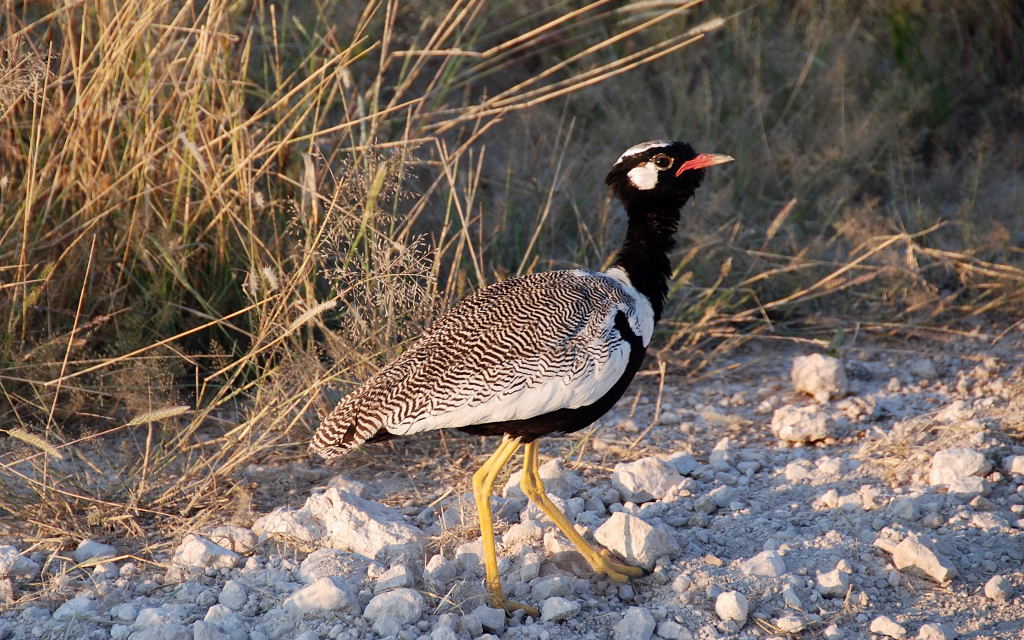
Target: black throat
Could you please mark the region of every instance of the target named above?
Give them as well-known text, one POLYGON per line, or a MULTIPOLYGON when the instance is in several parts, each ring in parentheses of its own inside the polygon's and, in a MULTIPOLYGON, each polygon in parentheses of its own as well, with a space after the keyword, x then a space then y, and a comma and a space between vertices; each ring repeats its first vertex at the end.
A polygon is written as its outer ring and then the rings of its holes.
POLYGON ((675 244, 674 235, 677 229, 681 206, 663 205, 651 207, 634 201, 625 203, 628 219, 625 239, 614 264, 623 268, 627 273, 633 286, 648 298, 653 308, 655 323, 661 318, 668 289, 668 280, 672 274, 668 254, 675 244))

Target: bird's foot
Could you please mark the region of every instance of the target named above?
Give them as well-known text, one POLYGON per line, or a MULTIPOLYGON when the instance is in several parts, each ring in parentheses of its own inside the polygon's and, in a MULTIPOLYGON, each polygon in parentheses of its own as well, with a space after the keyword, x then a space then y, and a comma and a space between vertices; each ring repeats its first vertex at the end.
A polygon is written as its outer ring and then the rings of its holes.
POLYGON ((511 616, 516 610, 522 610, 527 615, 539 620, 541 616, 539 610, 529 605, 513 601, 506 598, 502 592, 489 591, 488 603, 491 607, 503 609, 511 616))
POLYGON ((594 571, 602 574, 617 582, 626 582, 631 578, 635 578, 643 575, 647 572, 642 568, 619 562, 611 559, 610 554, 607 550, 601 550, 591 561, 591 565, 594 571))

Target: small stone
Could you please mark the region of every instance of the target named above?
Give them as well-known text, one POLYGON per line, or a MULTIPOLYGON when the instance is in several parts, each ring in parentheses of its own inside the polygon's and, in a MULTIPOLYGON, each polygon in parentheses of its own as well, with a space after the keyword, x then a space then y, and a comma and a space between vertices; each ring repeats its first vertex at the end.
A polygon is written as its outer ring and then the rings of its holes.
POLYGON ((242 608, 245 604, 247 600, 247 593, 245 588, 237 581, 233 579, 229 579, 224 585, 218 597, 218 602, 228 608, 236 611, 242 608))
POLYGON ((350 573, 353 562, 358 562, 352 554, 332 549, 317 549, 311 553, 303 560, 295 574, 304 584, 310 584, 320 578, 327 576, 340 576, 350 573))
POLYGON ((1003 468, 1007 473, 1015 475, 1024 475, 1024 455, 1015 455, 1011 456, 1008 456, 1003 459, 1003 468))
POLYGON ((831 571, 817 574, 817 589, 823 596, 832 598, 845 597, 849 588, 849 576, 837 568, 831 571))
POLYGON ((78 563, 82 563, 95 558, 108 558, 117 555, 117 551, 113 546, 100 543, 91 539, 84 539, 77 547, 73 553, 74 560, 78 563))
POLYGON ((566 596, 571 594, 573 589, 572 580, 566 576, 558 575, 553 575, 537 580, 533 585, 531 591, 532 598, 536 601, 543 601, 549 598, 557 596, 566 596))
POLYGON ((247 527, 222 525, 212 528, 205 536, 213 542, 240 554, 247 554, 258 544, 259 538, 253 530, 247 527))
POLYGON ((357 610, 357 599, 343 578, 336 576, 326 576, 318 579, 311 584, 296 591, 284 600, 281 606, 286 610, 301 615, 314 615, 324 612, 340 610, 357 610))
POLYGON ((414 577, 410 568, 405 563, 397 563, 391 567, 377 578, 374 584, 374 593, 378 594, 392 589, 412 586, 414 582, 414 577))
POLYGON ((926 623, 921 626, 918 632, 917 640, 955 640, 957 634, 953 627, 948 624, 926 623))
POLYGON ((0 577, 9 577, 19 579, 31 579, 38 575, 40 571, 40 565, 29 557, 20 554, 15 546, 7 545, 0 545, 0 577))
POLYGON ((241 563, 241 556, 231 550, 214 543, 204 537, 193 534, 186 535, 176 550, 171 563, 181 566, 192 566, 204 568, 232 568, 241 563))
POLYGON ((933 361, 929 358, 919 358, 911 360, 907 367, 908 371, 915 376, 919 378, 929 380, 938 377, 938 371, 933 361))
POLYGON ((676 452, 663 457, 664 461, 676 470, 678 474, 686 476, 692 474, 700 466, 694 456, 688 453, 682 452, 676 452))
POLYGON ((631 462, 617 464, 611 476, 611 483, 620 493, 625 501, 640 503, 663 499, 669 490, 681 481, 682 477, 671 464, 657 457, 648 457, 631 462))
POLYGON ((785 563, 781 555, 776 551, 762 551, 751 558, 740 563, 740 568, 743 573, 749 575, 772 577, 780 577, 786 573, 786 568, 785 563))
POLYGON ((954 478, 947 484, 948 493, 954 496, 963 502, 967 502, 979 495, 983 494, 986 490, 985 482, 984 478, 977 476, 967 476, 963 477, 954 478))
POLYGON ((649 571, 653 570, 656 560, 660 557, 674 554, 679 548, 672 533, 665 528, 653 526, 636 516, 622 512, 616 512, 593 533, 597 541, 629 562, 642 567, 649 571))
POLYGON ((870 622, 870 632, 898 639, 906 636, 907 632, 906 628, 896 622, 887 616, 879 616, 870 622))
POLYGON ((817 353, 795 358, 791 370, 791 378, 796 391, 806 393, 814 397, 817 402, 822 403, 827 402, 830 397, 842 398, 846 393, 848 384, 846 375, 841 360, 817 353))
POLYGON ((958 479, 973 476, 984 476, 992 468, 982 453, 972 448, 948 448, 936 452, 932 457, 929 481, 931 485, 947 485, 958 479))
POLYGON ((797 610, 803 610, 803 605, 795 589, 792 585, 788 584, 783 589, 782 594, 783 602, 788 607, 797 610))
POLYGON ((558 622, 567 620, 575 616, 580 610, 580 606, 576 603, 560 596, 554 596, 544 600, 541 609, 541 620, 544 622, 558 622))
POLYGON ((717 615, 724 621, 732 621, 737 623, 742 626, 746 621, 749 609, 749 602, 745 595, 737 591, 726 591, 719 594, 716 599, 715 608, 717 615))
POLYGON ((424 572, 424 578, 427 584, 436 591, 443 592, 448 584, 456 577, 457 573, 456 565, 441 554, 434 554, 427 563, 424 572))
POLYGON ((777 618, 773 624, 783 633, 792 634, 801 632, 805 627, 804 621, 800 617, 793 615, 788 615, 777 618))
POLYGON ((505 619, 506 615, 503 609, 489 607, 485 605, 480 605, 473 610, 469 615, 475 616, 480 622, 483 629, 495 632, 501 632, 505 626, 505 619))
POLYGON ((659 637, 668 640, 693 640, 693 635, 690 630, 678 623, 672 620, 663 620, 657 624, 655 634, 659 637))
POLYGON ((396 635, 402 626, 416 622, 421 616, 424 604, 424 600, 421 594, 413 589, 403 588, 374 596, 367 605, 362 616, 371 623, 375 632, 382 636, 396 635))
POLYGON ((52 616, 55 620, 66 620, 85 617, 94 613, 96 609, 96 603, 92 598, 85 596, 79 596, 67 601, 55 610, 52 616))
POLYGON ((984 587, 985 596, 994 601, 1005 601, 1010 599, 1013 594, 1013 587, 1007 578, 1003 575, 993 575, 986 583, 984 587))
POLYGON ((845 636, 844 632, 835 624, 829 624, 823 631, 823 637, 827 640, 842 640, 845 636))
POLYGON ((831 435, 831 420, 818 406, 805 406, 785 405, 774 411, 770 426, 773 433, 781 440, 792 442, 811 442, 825 439, 831 435))
POLYGON ((897 517, 907 522, 913 522, 920 518, 920 509, 915 499, 907 497, 903 497, 895 500, 891 503, 890 508, 893 514, 897 517))
POLYGON ((296 509, 289 507, 279 507, 273 511, 255 520, 252 526, 252 531, 260 537, 275 537, 307 543, 316 543, 324 536, 324 529, 322 523, 310 513, 308 508, 296 509))
POLYGON ((455 551, 455 564, 460 574, 465 574, 479 570, 482 566, 483 548, 481 538, 476 538, 478 539, 460 544, 455 551))
MULTIPOLYGON (((956 568, 948 560, 915 536, 909 536, 893 547, 891 552, 894 566, 899 570, 930 579, 939 583, 944 583, 954 578, 957 573, 956 568)), ((885 549, 880 543, 876 539, 876 546, 885 549)), ((890 546, 892 542, 886 541, 886 546, 890 546)))
POLYGON ((612 631, 614 640, 650 640, 656 627, 656 622, 654 617, 648 609, 640 607, 630 607, 620 621, 613 626, 612 631))

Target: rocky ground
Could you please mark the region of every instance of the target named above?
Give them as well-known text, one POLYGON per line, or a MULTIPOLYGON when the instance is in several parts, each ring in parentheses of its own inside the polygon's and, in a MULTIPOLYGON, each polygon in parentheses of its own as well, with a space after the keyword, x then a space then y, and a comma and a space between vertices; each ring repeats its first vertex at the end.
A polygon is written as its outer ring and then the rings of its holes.
POLYGON ((494 499, 502 577, 509 596, 540 608, 537 620, 520 612, 510 617, 484 605, 479 540, 474 538, 467 460, 439 447, 400 500, 394 494, 419 460, 402 458, 402 448, 384 464, 342 462, 335 470, 316 463, 249 467, 244 481, 268 487, 284 478, 310 478, 314 483, 245 526, 222 526, 188 535, 156 567, 121 557, 116 541, 86 541, 55 556, 9 540, 0 550, 0 595, 10 603, 0 618, 0 638, 231 639, 397 638, 403 640, 611 638, 615 640, 745 638, 1023 638, 1024 625, 1024 333, 1019 326, 1003 332, 981 330, 858 343, 844 352, 841 365, 805 343, 753 343, 734 352, 698 381, 650 374, 591 432, 545 442, 543 473, 549 492, 584 534, 650 573, 622 585, 592 575, 578 554, 535 507, 526 505, 514 475, 494 499), (38 584, 47 584, 48 600, 30 597, 38 584))

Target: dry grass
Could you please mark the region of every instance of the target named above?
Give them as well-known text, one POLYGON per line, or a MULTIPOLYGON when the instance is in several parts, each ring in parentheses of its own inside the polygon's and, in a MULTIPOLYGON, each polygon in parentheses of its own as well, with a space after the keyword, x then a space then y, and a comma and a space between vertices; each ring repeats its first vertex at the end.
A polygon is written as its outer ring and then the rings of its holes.
MULTIPOLYGON (((339 395, 394 355, 452 300, 510 273, 608 261, 619 238, 622 217, 602 200, 601 175, 621 149, 639 140, 675 136, 740 159, 730 171, 713 177, 688 210, 660 352, 665 363, 698 367, 752 333, 830 316, 928 322, 1020 307, 1024 296, 1024 190, 1022 15, 1014 5, 993 0, 924 8, 912 2, 846 4, 821 11, 818 3, 588 2, 565 4, 464 1, 453 3, 98 0, 90 3, 6 3, 0 13, 0 385, 5 440, 0 465, 0 507, 52 549, 81 537, 126 536, 145 544, 223 514, 248 512, 239 473, 250 464, 298 460, 316 419, 339 395)), ((445 441, 399 445, 445 451, 445 441)), ((370 454, 350 464, 384 464, 370 454)))

